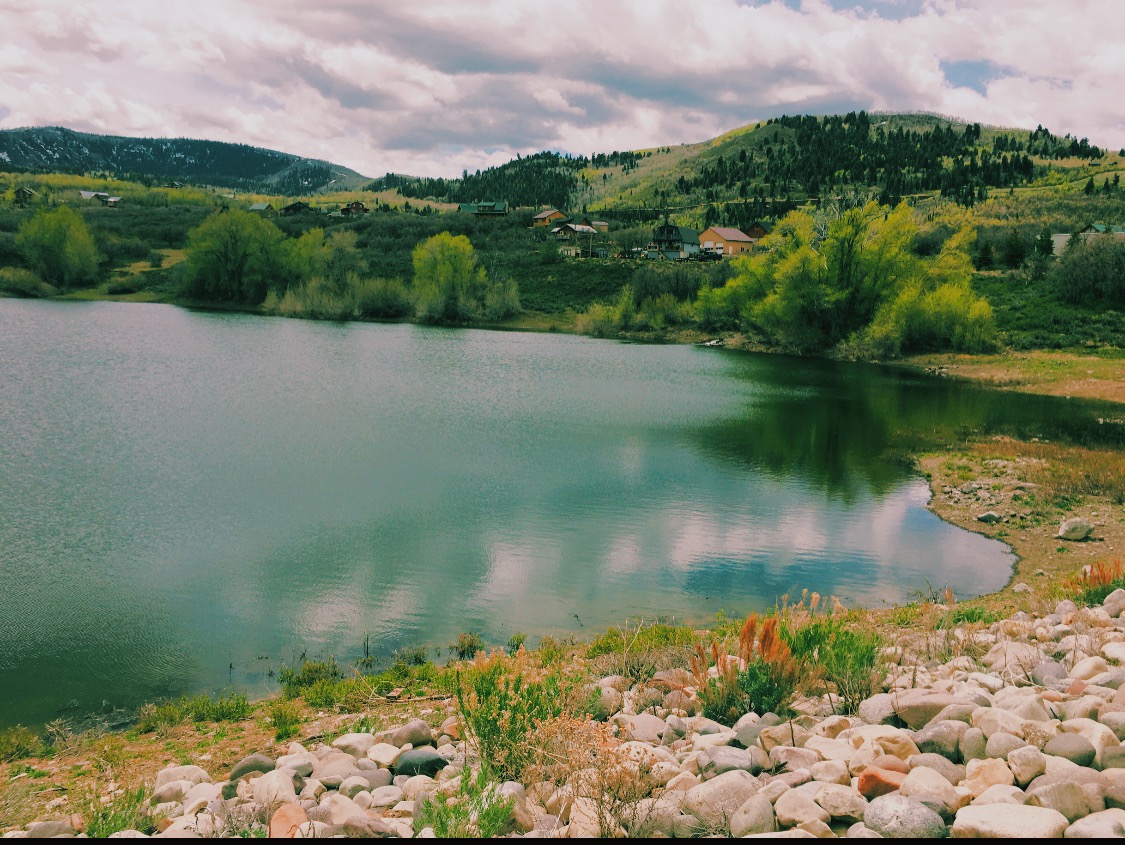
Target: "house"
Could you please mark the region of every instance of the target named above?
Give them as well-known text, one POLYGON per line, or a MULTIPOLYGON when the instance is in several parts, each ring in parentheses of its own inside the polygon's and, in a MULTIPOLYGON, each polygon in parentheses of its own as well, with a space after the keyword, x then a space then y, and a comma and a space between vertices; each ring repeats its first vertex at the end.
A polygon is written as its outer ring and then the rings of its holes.
POLYGON ((313 209, 309 204, 303 201, 296 201, 281 208, 279 213, 283 216, 290 216, 299 214, 310 213, 313 209))
POLYGON ((771 227, 767 224, 760 221, 755 221, 752 225, 743 230, 755 243, 770 233, 771 227))
POLYGON ((567 215, 556 209, 551 208, 541 212, 533 218, 533 227, 543 227, 550 226, 567 219, 567 215))
POLYGON ((585 214, 572 215, 561 218, 556 221, 557 225, 561 225, 567 223, 591 227, 600 232, 604 232, 608 231, 608 223, 605 221, 596 220, 585 214))
POLYGON ((40 195, 35 190, 22 186, 15 191, 15 200, 16 204, 21 206, 38 199, 40 195))
POLYGON ((109 193, 102 191, 97 191, 79 190, 80 198, 84 200, 99 199, 105 197, 109 197, 109 193))
POLYGON ((271 203, 265 203, 259 202, 257 203, 253 203, 249 208, 249 212, 257 213, 266 216, 271 216, 275 214, 275 210, 271 203))
POLYGON ((97 197, 98 200, 101 201, 104 206, 111 207, 117 207, 122 197, 116 197, 106 194, 97 197))
POLYGON ((1109 225, 1099 222, 1090 224, 1078 233, 1083 238, 1099 235, 1112 235, 1119 238, 1125 238, 1125 227, 1118 225, 1109 225))
POLYGON ((699 233, 690 228, 676 226, 666 223, 654 230, 652 243, 649 250, 649 258, 684 259, 699 253, 700 249, 699 233))
POLYGON ((503 216, 509 213, 509 204, 505 201, 492 201, 488 202, 466 203, 458 205, 458 211, 469 213, 479 216, 503 216))
POLYGON ((553 228, 550 233, 556 236, 557 239, 570 241, 574 240, 579 236, 587 237, 591 238, 597 234, 597 230, 593 226, 573 223, 565 223, 563 225, 553 228))
POLYGON ((353 201, 345 204, 340 210, 340 214, 347 216, 369 213, 369 210, 362 201, 353 201))
POLYGON ((756 240, 736 228, 712 226, 706 229, 699 236, 700 247, 703 252, 727 257, 749 252, 756 240))

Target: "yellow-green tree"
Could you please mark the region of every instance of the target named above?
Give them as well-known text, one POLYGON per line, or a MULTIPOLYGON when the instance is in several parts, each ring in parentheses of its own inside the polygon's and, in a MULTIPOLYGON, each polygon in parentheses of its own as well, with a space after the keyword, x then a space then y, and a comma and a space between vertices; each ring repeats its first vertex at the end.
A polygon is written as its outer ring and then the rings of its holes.
POLYGON ((16 237, 16 245, 30 267, 45 280, 59 287, 70 287, 78 284, 91 282, 96 278, 99 258, 94 239, 80 214, 68 206, 63 205, 51 210, 41 210, 21 225, 16 237))
POLYGON ((419 244, 413 251, 414 286, 417 315, 421 321, 437 323, 461 323, 487 319, 501 319, 519 310, 518 289, 513 281, 490 281, 484 269, 480 266, 468 237, 442 232, 419 244))
POLYGON ((270 286, 279 282, 287 272, 285 251, 282 246, 285 236, 276 225, 250 212, 239 210, 230 210, 212 215, 188 233, 184 274, 184 291, 187 296, 210 301, 230 301, 256 304, 262 302, 270 286))

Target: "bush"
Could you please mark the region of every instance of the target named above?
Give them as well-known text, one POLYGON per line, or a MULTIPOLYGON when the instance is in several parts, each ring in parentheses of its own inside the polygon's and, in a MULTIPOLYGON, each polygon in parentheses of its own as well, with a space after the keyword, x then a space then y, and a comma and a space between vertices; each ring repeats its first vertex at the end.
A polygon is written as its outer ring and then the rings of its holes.
POLYGON ((6 267, 0 269, 0 293, 21 297, 38 298, 57 295, 58 289, 44 281, 32 271, 21 268, 6 267))
POLYGON ((539 724, 562 713, 563 692, 559 676, 554 673, 534 673, 525 659, 497 653, 487 658, 481 658, 457 674, 456 698, 461 721, 469 741, 480 755, 483 770, 499 781, 516 780, 535 759, 534 749, 529 745, 529 739, 539 724))
POLYGON ((748 712, 783 714, 796 691, 802 670, 801 663, 793 657, 781 636, 778 616, 767 617, 760 625, 757 616, 751 613, 740 630, 738 659, 734 660, 720 650, 718 643, 713 640, 710 651, 711 664, 702 644, 697 645, 692 667, 704 716, 730 726, 748 712), (710 677, 708 670, 712 663, 717 668, 717 677, 710 677), (739 663, 745 664, 746 668, 740 672, 739 663))
POLYGON ((0 761, 7 762, 39 755, 44 752, 44 746, 39 736, 29 729, 20 725, 16 725, 0 731, 0 761))
POLYGON ((142 833, 151 833, 155 831, 153 818, 149 811, 148 798, 145 787, 141 786, 113 796, 109 803, 102 804, 96 792, 87 796, 79 810, 79 814, 85 823, 85 832, 88 837, 96 839, 108 838, 112 834, 125 830, 136 830, 142 833))
POLYGON ((484 651, 484 641, 481 635, 475 632, 460 633, 456 641, 449 646, 449 653, 456 656, 460 660, 465 660, 472 659, 479 652, 484 651))
POLYGON ((213 698, 204 694, 192 698, 184 697, 179 700, 145 705, 141 710, 138 717, 137 729, 142 733, 154 731, 162 727, 173 727, 188 721, 203 722, 238 721, 249 717, 252 709, 244 693, 232 693, 224 697, 213 698))
POLYGON ((412 294, 400 280, 375 278, 358 281, 354 287, 355 312, 359 316, 369 318, 395 319, 409 316, 413 311, 415 306, 412 294))
POLYGON ((96 276, 99 258, 94 239, 81 215, 68 206, 64 205, 50 211, 40 211, 20 226, 15 242, 30 267, 50 283, 60 287, 92 282, 96 276))
POLYGON ((431 827, 438 839, 457 838, 495 838, 508 830, 515 798, 501 794, 498 784, 489 782, 482 769, 475 778, 466 773, 462 775, 458 795, 450 799, 439 793, 422 801, 416 816, 418 827, 431 827))
POLYGON ((303 661, 300 669, 296 670, 282 665, 278 675, 283 695, 287 698, 294 698, 302 695, 305 690, 324 680, 337 681, 344 677, 334 657, 330 657, 324 661, 303 661))
POLYGON ((272 702, 268 709, 268 717, 275 734, 275 741, 281 742, 294 736, 298 733, 302 720, 299 708, 294 702, 283 699, 279 699, 272 702))
POLYGON ((838 712, 854 713, 860 704, 874 692, 880 676, 882 639, 877 633, 847 623, 842 619, 825 618, 811 621, 792 631, 787 631, 783 634, 796 658, 819 673, 834 686, 840 702, 834 705, 838 712))
POLYGON ((1112 236, 1096 236, 1080 240, 1072 247, 1068 247, 1056 261, 1046 277, 1062 301, 1072 303, 1100 303, 1115 307, 1125 306, 1125 240, 1112 236))

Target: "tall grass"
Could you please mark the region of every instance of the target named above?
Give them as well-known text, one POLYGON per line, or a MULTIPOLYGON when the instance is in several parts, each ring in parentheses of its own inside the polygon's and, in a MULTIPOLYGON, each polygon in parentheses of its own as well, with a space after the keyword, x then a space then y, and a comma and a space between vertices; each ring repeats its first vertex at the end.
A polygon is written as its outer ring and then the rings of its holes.
POLYGON ((177 701, 145 705, 139 713, 137 727, 140 732, 151 732, 163 727, 172 727, 188 721, 204 722, 238 721, 248 718, 252 710, 245 693, 233 693, 215 698, 204 694, 191 698, 185 697, 177 701))

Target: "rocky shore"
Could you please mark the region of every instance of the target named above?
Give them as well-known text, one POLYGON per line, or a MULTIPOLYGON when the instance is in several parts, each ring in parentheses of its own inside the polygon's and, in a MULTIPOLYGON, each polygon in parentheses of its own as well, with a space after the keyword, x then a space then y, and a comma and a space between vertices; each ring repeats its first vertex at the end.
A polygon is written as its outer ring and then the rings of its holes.
MULTIPOLYGON (((1099 606, 1083 608, 1066 599, 1042 616, 1020 612, 1000 622, 941 631, 948 660, 933 660, 932 633, 906 631, 886 655, 891 662, 880 692, 863 700, 854 715, 835 715, 831 696, 796 699, 793 718, 748 712, 730 728, 702 716, 688 667, 663 670, 630 687, 621 676, 602 677, 592 688, 606 737, 613 733, 611 758, 633 788, 627 801, 597 793, 605 773, 576 767, 550 780, 538 775, 489 787, 483 802, 507 800, 501 833, 525 837, 651 836, 926 837, 1099 837, 1125 834, 1125 592, 1117 589, 1099 606)), ((158 773, 149 805, 161 838, 229 835, 255 831, 275 837, 432 837, 435 830, 424 823, 423 802, 464 801, 463 783, 481 763, 450 702, 438 702, 429 717, 377 732, 351 732, 326 743, 293 743, 279 756, 255 753, 225 771, 184 764, 158 773)), ((67 817, 8 832, 4 838, 82 835, 67 817)), ((115 837, 140 837, 139 831, 120 831, 115 837)))

